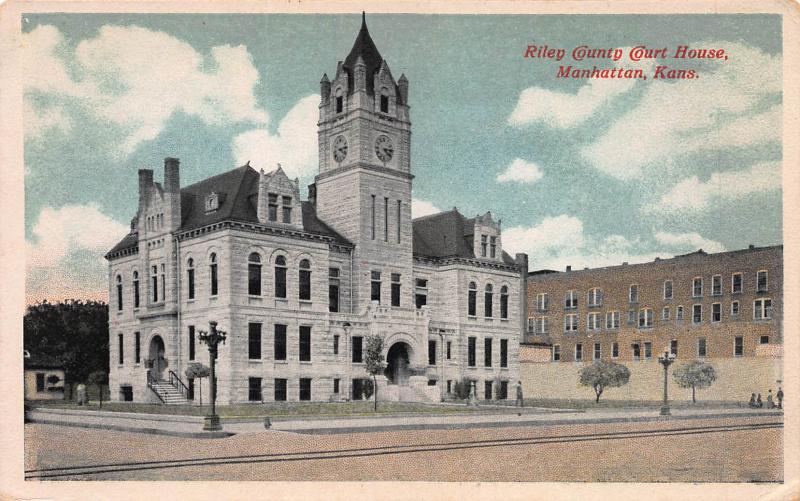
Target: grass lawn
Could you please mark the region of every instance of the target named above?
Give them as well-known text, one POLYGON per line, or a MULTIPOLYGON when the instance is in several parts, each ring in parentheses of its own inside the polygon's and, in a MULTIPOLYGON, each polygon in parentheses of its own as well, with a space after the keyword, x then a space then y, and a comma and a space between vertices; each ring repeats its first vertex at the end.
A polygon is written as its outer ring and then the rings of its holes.
MULTIPOLYGON (((659 409, 663 401, 629 400, 621 400, 601 399, 596 403, 593 397, 588 399, 525 399, 525 405, 531 407, 539 407, 559 409, 576 409, 580 410, 601 409, 659 409)), ((748 402, 714 401, 699 401, 695 403, 688 401, 670 401, 670 407, 677 409, 714 409, 746 407, 748 402)), ((514 402, 509 400, 502 404, 513 406, 514 402)))

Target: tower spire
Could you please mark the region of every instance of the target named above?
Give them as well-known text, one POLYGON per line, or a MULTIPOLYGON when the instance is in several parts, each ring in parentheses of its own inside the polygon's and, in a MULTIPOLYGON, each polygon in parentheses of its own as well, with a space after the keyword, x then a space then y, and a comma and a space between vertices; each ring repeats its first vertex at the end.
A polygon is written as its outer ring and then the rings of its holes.
POLYGON ((365 28, 366 28, 365 13, 365 11, 362 11, 362 29, 365 28))

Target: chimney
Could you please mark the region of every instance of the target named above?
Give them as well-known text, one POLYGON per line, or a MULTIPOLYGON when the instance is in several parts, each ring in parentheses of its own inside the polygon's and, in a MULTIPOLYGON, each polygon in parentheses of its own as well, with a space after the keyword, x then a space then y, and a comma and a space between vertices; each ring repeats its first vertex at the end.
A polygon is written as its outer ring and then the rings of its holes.
POLYGON ((317 184, 313 183, 308 185, 308 200, 312 205, 316 207, 317 191, 316 185, 317 184))
POLYGON ((164 161, 164 188, 167 193, 180 193, 179 159, 170 157, 166 157, 164 161))
POLYGON ((266 223, 268 219, 268 204, 267 181, 267 177, 264 170, 262 168, 259 173, 259 178, 257 202, 257 218, 260 224, 266 223))
POLYGON ((520 326, 520 340, 524 340, 527 333, 528 303, 528 294, 527 281, 529 265, 528 255, 524 253, 515 253, 515 261, 519 270, 520 276, 520 292, 519 296, 520 326))
POLYGON ((567 265, 566 268, 566 272, 570 272, 572 269, 571 265, 567 265))
POLYGON ((149 169, 139 169, 138 173, 139 185, 139 209, 141 213, 147 204, 148 194, 150 188, 153 184, 153 170, 149 169))
POLYGON ((755 249, 755 245, 753 244, 749 244, 749 247, 747 247, 751 250, 755 249))
POLYGON ((322 104, 328 104, 331 91, 331 84, 329 79, 326 73, 324 73, 322 78, 320 82, 320 86, 321 98, 322 104))

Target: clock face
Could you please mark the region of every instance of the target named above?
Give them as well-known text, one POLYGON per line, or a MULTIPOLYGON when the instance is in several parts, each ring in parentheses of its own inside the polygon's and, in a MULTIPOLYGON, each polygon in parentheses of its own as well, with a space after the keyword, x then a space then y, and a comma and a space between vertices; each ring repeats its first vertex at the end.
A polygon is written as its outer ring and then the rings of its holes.
POLYGON ((340 163, 346 158, 347 152, 348 147, 347 142, 344 136, 340 135, 335 140, 333 146, 333 152, 334 158, 336 162, 340 163))
POLYGON ((377 138, 375 146, 375 151, 377 156, 380 160, 384 162, 388 162, 392 158, 393 154, 393 146, 390 138, 386 135, 382 135, 377 138))

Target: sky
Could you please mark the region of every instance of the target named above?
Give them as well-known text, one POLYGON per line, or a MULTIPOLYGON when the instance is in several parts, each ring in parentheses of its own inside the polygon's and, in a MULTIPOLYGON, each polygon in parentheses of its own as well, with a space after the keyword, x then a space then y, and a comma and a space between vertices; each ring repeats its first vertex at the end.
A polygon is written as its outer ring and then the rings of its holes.
MULTIPOLYGON (((592 267, 650 260, 703 249, 711 252, 782 243, 781 159, 782 43, 779 15, 396 15, 367 14, 367 23, 373 40, 396 78, 405 73, 409 81, 412 128, 413 213, 415 217, 456 207, 468 217, 489 211, 502 221, 504 250, 529 253, 531 270, 592 267), (624 57, 620 60, 554 61, 523 57, 529 44, 570 49, 581 44, 600 48, 667 47, 667 58, 634 62, 624 57), (696 70, 698 78, 690 80, 636 79, 563 79, 555 76, 559 65, 640 68, 650 76, 656 64, 696 70), (677 45, 724 49, 729 59, 677 61, 671 57, 677 45)), ((316 129, 321 74, 332 76, 351 48, 361 22, 361 15, 231 15, 23 14, 22 56, 24 87, 26 288, 28 302, 69 298, 106 299, 107 291, 105 253, 126 234, 137 207, 137 169, 153 168, 159 181, 165 156, 180 157, 183 186, 246 163, 269 170, 279 161, 289 176, 309 185, 318 169, 316 129)))

